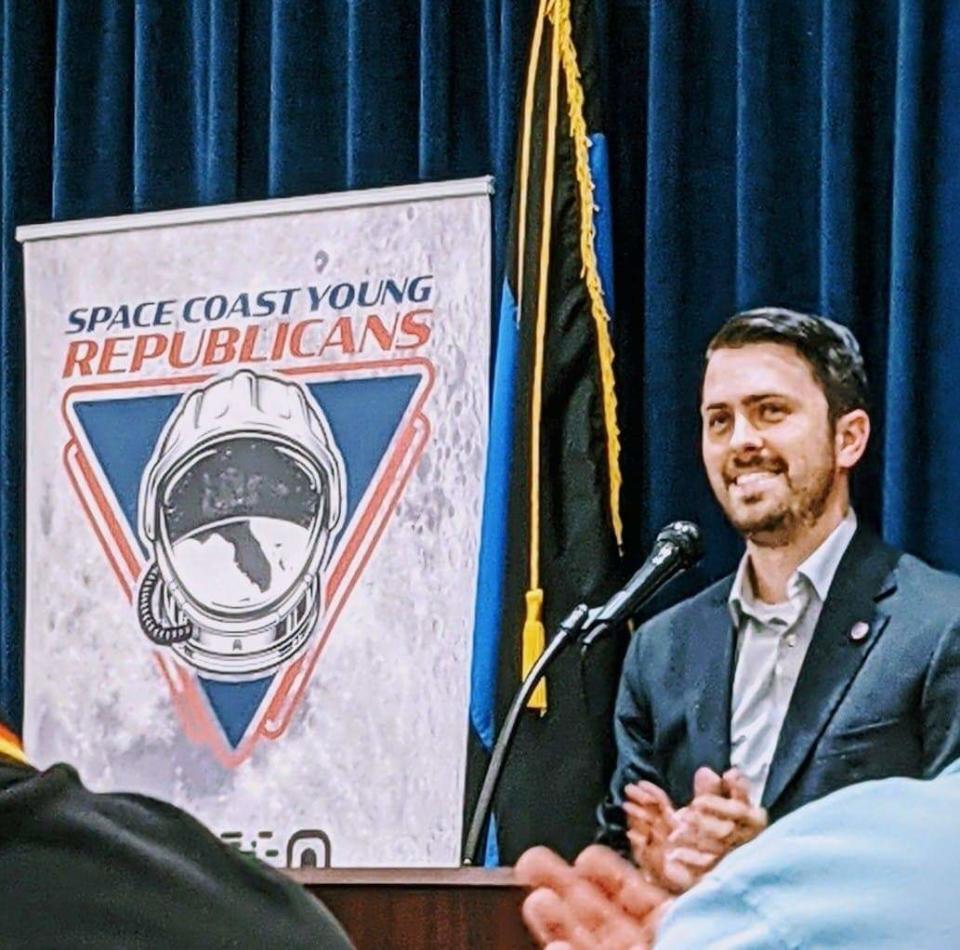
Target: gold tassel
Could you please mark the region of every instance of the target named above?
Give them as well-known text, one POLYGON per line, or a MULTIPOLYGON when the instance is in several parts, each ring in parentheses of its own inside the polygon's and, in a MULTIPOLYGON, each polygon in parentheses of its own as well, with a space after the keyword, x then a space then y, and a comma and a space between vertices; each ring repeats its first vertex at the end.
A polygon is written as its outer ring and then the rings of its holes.
MULTIPOLYGON (((543 589, 535 589, 527 592, 525 596, 526 604, 526 616, 522 634, 522 677, 526 677, 545 649, 545 630, 541 617, 543 598, 543 589)), ((545 713, 547 704, 546 681, 542 678, 527 703, 528 708, 538 710, 541 716, 545 713)))

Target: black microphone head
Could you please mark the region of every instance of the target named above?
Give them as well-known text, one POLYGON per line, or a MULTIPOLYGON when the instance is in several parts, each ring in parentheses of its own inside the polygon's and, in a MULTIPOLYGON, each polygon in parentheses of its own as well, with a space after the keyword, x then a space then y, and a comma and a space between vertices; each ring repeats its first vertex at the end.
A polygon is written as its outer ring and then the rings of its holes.
POLYGON ((678 548, 683 560, 684 567, 688 568, 698 562, 704 554, 702 535, 700 529, 695 523, 687 521, 676 521, 663 528, 657 536, 656 543, 670 542, 678 548))

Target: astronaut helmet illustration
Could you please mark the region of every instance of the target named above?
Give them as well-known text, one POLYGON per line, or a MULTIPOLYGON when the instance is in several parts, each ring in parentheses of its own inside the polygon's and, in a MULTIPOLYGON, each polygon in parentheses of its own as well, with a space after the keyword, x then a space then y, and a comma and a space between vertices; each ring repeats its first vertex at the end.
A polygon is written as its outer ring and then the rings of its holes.
POLYGON ((174 651, 181 659, 209 678, 238 682, 267 675, 305 647, 323 610, 323 574, 345 515, 346 476, 343 460, 324 414, 297 383, 243 369, 184 396, 172 414, 156 444, 139 486, 139 532, 154 556, 139 585, 137 608, 141 628, 151 641, 174 651))

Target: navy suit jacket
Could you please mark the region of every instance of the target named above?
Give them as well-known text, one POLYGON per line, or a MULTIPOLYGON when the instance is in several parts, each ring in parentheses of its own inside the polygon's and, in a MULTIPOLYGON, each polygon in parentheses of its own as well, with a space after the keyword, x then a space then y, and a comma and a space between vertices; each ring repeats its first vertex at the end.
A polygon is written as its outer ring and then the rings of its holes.
MULTIPOLYGON (((809 647, 781 731, 762 799, 772 821, 845 785, 891 776, 931 777, 960 756, 960 577, 937 571, 915 558, 887 547, 868 531, 859 529, 842 558, 809 647), (850 630, 860 621, 869 625, 865 636, 854 640, 850 630)), ((730 767, 730 707, 737 637, 727 605, 733 574, 645 623, 634 635, 625 658, 615 712, 618 759, 607 800, 599 807, 600 840, 627 852, 621 801, 625 784, 646 778, 663 788, 678 807, 691 800, 694 771, 706 764, 719 774, 730 767)))

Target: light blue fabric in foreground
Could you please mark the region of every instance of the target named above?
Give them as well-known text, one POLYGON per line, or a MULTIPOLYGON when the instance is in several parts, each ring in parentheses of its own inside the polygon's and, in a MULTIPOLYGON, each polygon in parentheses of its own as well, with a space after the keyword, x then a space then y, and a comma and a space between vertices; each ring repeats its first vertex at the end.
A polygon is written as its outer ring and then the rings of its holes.
POLYGON ((676 902, 660 926, 655 950, 786 948, 910 948, 914 950, 960 949, 960 762, 956 762, 932 781, 893 778, 851 786, 802 808, 778 822, 756 840, 728 857, 716 870, 676 902))

